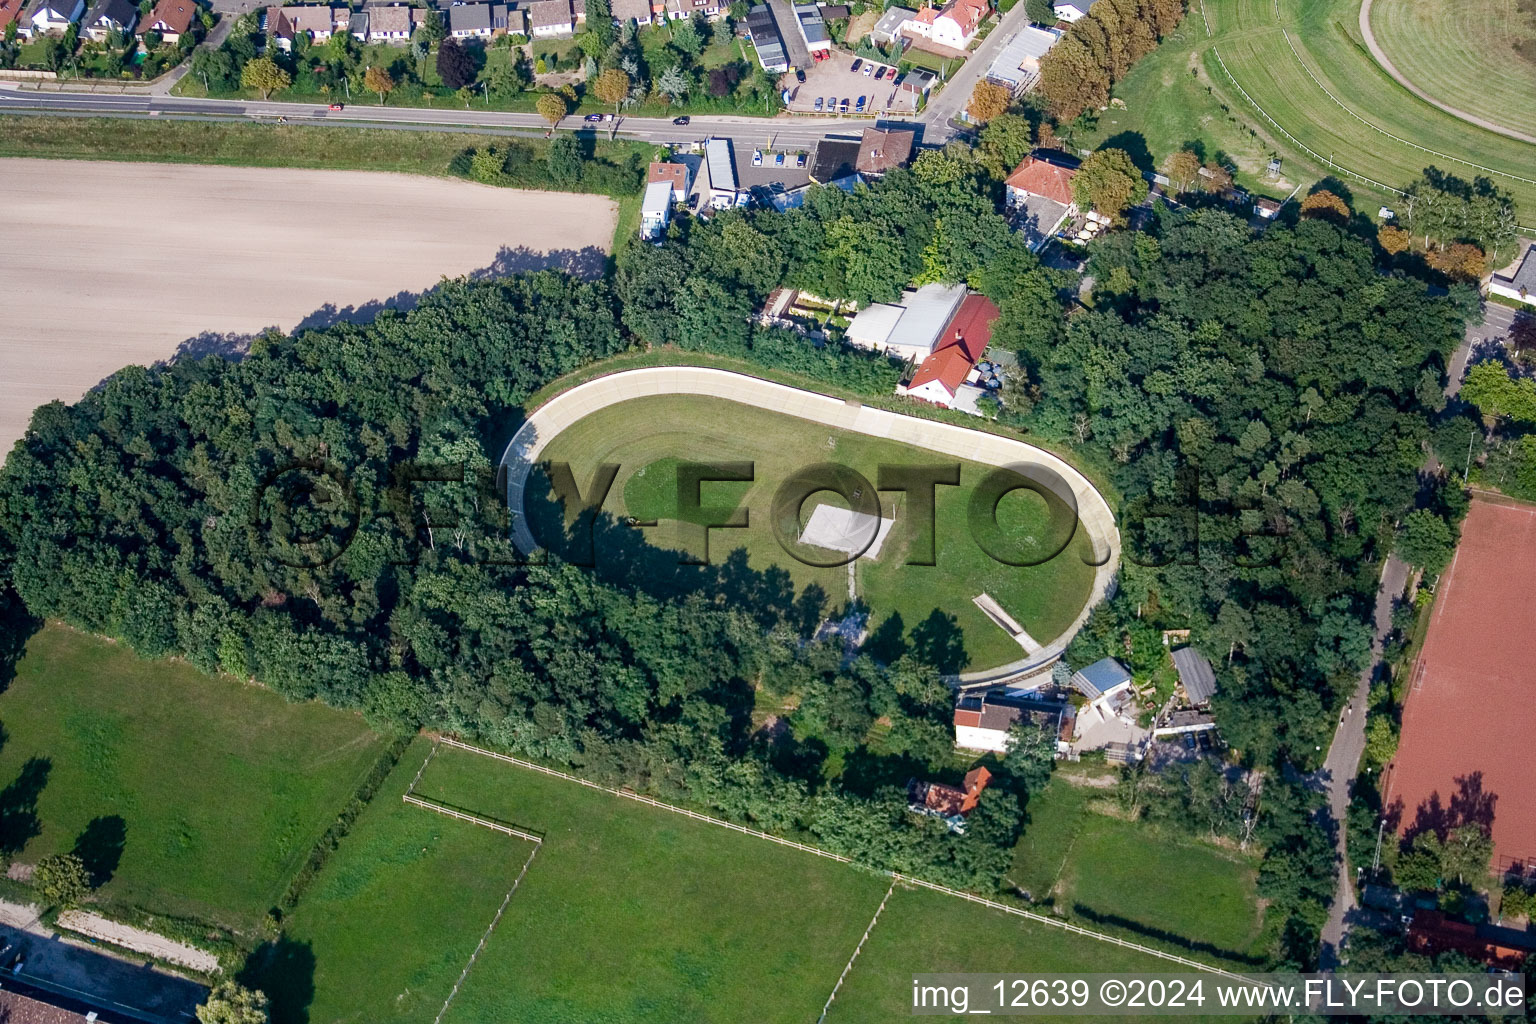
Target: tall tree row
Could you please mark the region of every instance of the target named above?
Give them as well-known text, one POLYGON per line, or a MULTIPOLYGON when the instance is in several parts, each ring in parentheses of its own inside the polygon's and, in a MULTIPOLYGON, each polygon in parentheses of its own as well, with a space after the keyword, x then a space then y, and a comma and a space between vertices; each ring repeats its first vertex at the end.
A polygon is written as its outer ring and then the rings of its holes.
POLYGON ((1112 86, 1125 76, 1136 62, 1155 48, 1159 40, 1178 26, 1185 12, 1185 0, 1096 0, 1087 15, 1071 25, 1064 37, 1041 59, 1041 88, 1058 123, 1072 122, 1083 111, 1107 105, 1112 86))

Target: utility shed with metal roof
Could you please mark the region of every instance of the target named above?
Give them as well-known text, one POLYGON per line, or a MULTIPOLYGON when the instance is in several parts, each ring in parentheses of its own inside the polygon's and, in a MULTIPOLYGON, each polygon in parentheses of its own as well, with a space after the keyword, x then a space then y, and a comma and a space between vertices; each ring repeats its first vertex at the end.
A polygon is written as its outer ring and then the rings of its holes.
POLYGON ((1131 673, 1114 658, 1104 658, 1081 669, 1072 676, 1070 682, 1073 687, 1091 700, 1095 699, 1118 686, 1132 681, 1131 673))
POLYGON ((1214 671, 1209 661, 1195 647, 1183 647, 1172 652, 1172 660, 1178 674, 1180 682, 1191 704, 1200 705, 1209 703, 1217 688, 1214 671))

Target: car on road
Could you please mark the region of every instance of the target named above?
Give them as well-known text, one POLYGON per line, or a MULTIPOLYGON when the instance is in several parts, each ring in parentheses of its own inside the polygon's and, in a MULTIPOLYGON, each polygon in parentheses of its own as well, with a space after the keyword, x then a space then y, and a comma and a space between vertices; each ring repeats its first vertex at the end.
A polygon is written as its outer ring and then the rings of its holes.
POLYGON ((691 119, 688 115, 683 115, 673 119, 673 125, 686 126, 690 123, 691 119))
POLYGON ((332 111, 340 111, 344 109, 344 103, 329 103, 328 109, 332 111))
POLYGON ((850 101, 849 98, 844 98, 840 101, 839 112, 846 114, 849 110, 850 101))
POLYGON ((752 159, 752 166, 761 166, 763 162, 763 154, 761 150, 754 149, 752 159))
POLYGON ((814 102, 813 111, 819 112, 823 110, 824 106, 824 99, 821 97, 816 97, 814 102))
POLYGON ((861 58, 856 58, 852 63, 850 67, 850 72, 858 72, 863 62, 861 58))
POLYGON ((865 64, 863 68, 863 74, 867 77, 873 75, 874 65, 872 64, 865 64))
POLYGON ((605 115, 593 113, 585 116, 583 120, 588 123, 599 123, 603 122, 605 115))

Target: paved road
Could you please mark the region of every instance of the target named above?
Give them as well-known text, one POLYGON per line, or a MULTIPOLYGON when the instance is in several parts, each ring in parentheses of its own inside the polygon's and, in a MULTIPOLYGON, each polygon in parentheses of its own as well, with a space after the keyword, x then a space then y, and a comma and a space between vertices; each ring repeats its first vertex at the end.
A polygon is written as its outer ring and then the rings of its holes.
MULTIPOLYGON (((1338 858, 1337 890, 1322 933, 1321 970, 1336 970, 1350 928, 1358 912, 1354 897, 1353 874, 1346 847, 1347 814, 1351 791, 1365 743, 1365 727, 1370 685, 1379 670, 1385 638, 1392 628, 1392 604, 1405 590, 1410 568, 1393 554, 1385 563, 1376 599, 1374 622, 1375 627, 1370 665, 1364 670, 1337 729, 1322 769, 1311 778, 1328 796, 1328 813, 1336 827, 1335 842, 1338 858)), ((1513 320, 1514 311, 1497 305, 1484 305, 1484 323, 1467 327, 1463 340, 1451 357, 1444 392, 1449 399, 1459 391, 1466 366, 1474 349, 1503 337, 1513 320)), ((1435 463, 1432 455, 1425 469, 1432 469, 1435 463)))
POLYGON ((1536 137, 1511 129, 1448 105, 1422 90, 1407 78, 1396 68, 1376 41, 1370 22, 1370 11, 1373 0, 1363 0, 1359 15, 1359 27, 1363 38, 1374 59, 1391 77, 1419 98, 1459 119, 1502 135, 1526 142, 1536 144, 1536 137))
POLYGON ((1000 23, 950 78, 941 91, 931 98, 920 119, 929 126, 924 138, 931 142, 944 142, 955 133, 949 126, 949 121, 958 117, 968 102, 975 86, 1000 51, 1029 21, 1024 4, 1020 3, 1004 15, 1000 23))

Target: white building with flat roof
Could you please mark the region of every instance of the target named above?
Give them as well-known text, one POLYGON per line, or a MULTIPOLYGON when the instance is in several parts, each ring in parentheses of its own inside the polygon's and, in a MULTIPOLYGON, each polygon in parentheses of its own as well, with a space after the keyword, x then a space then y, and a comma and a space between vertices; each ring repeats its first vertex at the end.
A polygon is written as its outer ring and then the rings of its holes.
POLYGON ((670 218, 673 188, 670 181, 653 181, 647 184, 642 201, 641 213, 640 236, 644 241, 657 241, 665 234, 670 218))
POLYGON ((850 324, 846 336, 849 343, 884 352, 898 358, 922 360, 931 354, 940 334, 968 292, 964 284, 950 285, 932 283, 904 293, 900 304, 873 304, 858 313, 850 324))

